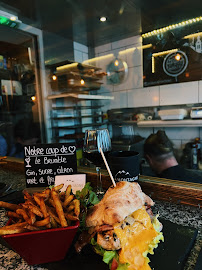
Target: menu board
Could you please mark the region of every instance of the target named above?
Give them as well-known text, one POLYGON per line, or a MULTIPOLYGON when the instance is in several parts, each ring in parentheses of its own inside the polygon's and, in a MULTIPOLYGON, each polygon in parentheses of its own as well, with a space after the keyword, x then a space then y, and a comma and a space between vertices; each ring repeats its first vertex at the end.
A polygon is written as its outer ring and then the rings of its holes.
POLYGON ((26 187, 38 187, 36 186, 43 187, 49 186, 55 184, 55 177, 58 175, 68 175, 77 173, 76 147, 74 144, 60 143, 55 143, 53 144, 44 144, 28 145, 24 146, 24 162, 26 181, 26 187))
POLYGON ((143 80, 144 87, 167 84, 201 80, 202 56, 202 38, 199 30, 202 26, 200 21, 194 23, 185 25, 154 35, 143 38, 143 45, 152 45, 143 51, 143 80))

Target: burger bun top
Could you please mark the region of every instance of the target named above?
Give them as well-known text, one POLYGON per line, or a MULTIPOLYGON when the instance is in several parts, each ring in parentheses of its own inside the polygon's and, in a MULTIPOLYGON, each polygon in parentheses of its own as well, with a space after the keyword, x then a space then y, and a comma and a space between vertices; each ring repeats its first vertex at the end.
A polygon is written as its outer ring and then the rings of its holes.
POLYGON ((98 204, 91 208, 87 214, 86 221, 86 227, 93 227, 102 225, 106 224, 111 225, 115 224, 115 223, 123 221, 126 217, 142 207, 145 203, 152 206, 154 203, 151 198, 144 193, 141 189, 140 185, 135 182, 131 183, 126 181, 123 181, 116 183, 116 187, 111 186, 107 191, 102 200, 98 204))

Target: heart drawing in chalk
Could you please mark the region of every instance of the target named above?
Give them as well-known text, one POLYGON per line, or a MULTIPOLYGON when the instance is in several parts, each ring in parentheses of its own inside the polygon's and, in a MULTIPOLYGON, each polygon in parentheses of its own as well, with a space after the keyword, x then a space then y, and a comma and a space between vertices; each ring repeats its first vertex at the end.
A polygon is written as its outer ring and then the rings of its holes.
POLYGON ((69 146, 68 149, 70 153, 74 153, 76 149, 76 147, 74 146, 69 146))

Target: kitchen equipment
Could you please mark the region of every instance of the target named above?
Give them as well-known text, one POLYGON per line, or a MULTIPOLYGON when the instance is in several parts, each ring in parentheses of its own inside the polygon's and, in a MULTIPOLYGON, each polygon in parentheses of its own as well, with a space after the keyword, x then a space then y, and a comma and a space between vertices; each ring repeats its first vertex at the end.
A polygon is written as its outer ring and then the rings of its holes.
POLYGON ((39 264, 63 260, 65 256, 70 247, 78 229, 79 225, 79 220, 75 224, 75 225, 62 228, 49 229, 37 231, 28 232, 1 236, 1 237, 6 243, 11 248, 15 251, 30 265, 39 264))
POLYGON ((194 107, 191 109, 190 116, 192 119, 198 119, 202 118, 202 107, 194 107))
POLYGON ((187 110, 185 109, 170 109, 166 110, 162 110, 158 111, 158 115, 160 116, 161 120, 183 120, 188 114, 187 110))

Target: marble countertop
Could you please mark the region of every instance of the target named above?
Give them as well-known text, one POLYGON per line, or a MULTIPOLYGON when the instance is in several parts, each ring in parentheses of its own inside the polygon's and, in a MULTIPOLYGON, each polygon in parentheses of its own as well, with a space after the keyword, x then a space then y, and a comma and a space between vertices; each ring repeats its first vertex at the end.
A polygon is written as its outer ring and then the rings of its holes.
MULTIPOLYGON (((202 248, 202 209, 197 207, 189 206, 187 205, 175 204, 171 202, 156 201, 153 209, 154 214, 160 213, 160 217, 169 221, 186 226, 190 226, 198 230, 198 234, 194 246, 191 251, 189 257, 183 270, 194 270, 197 258, 201 248, 202 248)), ((3 270, 48 270, 41 265, 28 266, 28 265, 18 254, 6 247, 0 244, 0 269, 3 270)), ((24 189, 26 186, 25 177, 22 173, 18 172, 13 172, 4 170, 0 170, 0 182, 11 183, 13 189, 20 190, 24 189)), ((4 209, 0 209, 0 226, 6 225, 7 219, 4 209)))

